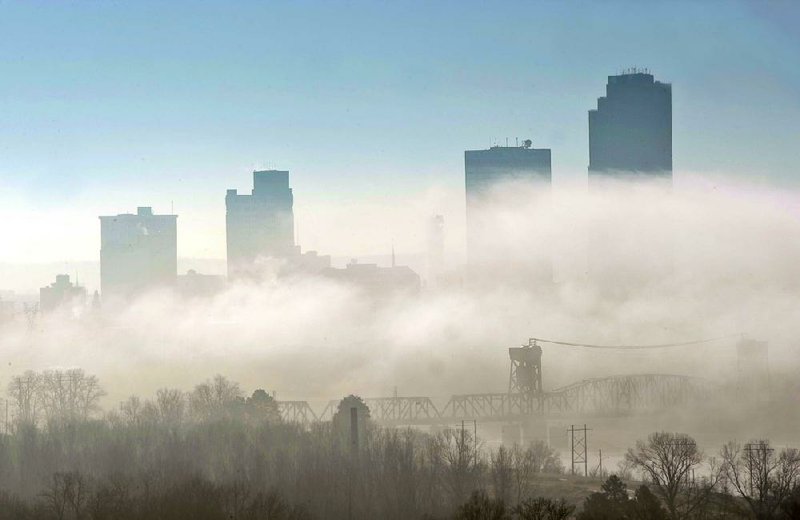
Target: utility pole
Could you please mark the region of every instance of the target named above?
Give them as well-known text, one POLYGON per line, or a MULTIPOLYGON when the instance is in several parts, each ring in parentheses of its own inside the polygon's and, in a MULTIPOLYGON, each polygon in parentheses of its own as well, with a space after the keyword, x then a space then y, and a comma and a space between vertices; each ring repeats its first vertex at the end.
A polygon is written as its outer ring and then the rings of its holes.
POLYGON ((602 461, 602 449, 599 449, 599 475, 602 479, 603 476, 602 461))
POLYGON ((588 476, 588 431, 590 431, 584 423, 583 428, 576 428, 573 424, 568 431, 571 435, 571 473, 575 475, 575 468, 576 464, 583 464, 584 468, 584 476, 588 476), (576 436, 576 434, 580 434, 580 436, 576 436))
POLYGON ((584 441, 583 445, 584 449, 584 464, 585 476, 588 476, 588 451, 587 453, 588 447, 588 431, 585 423, 583 428, 584 434, 584 441))
POLYGON ((768 463, 769 454, 775 450, 770 448, 768 441, 762 440, 749 443, 744 446, 744 450, 747 454, 747 458, 750 484, 750 493, 753 497, 753 488, 754 472, 753 467, 755 462, 756 467, 756 471, 759 475, 760 482, 757 485, 760 500, 765 497, 768 487, 768 478, 769 474, 768 463))
POLYGON ((463 419, 461 422, 461 448, 463 451, 465 444, 465 422, 463 419))
POLYGON ((474 435, 473 439, 474 449, 474 464, 476 468, 477 466, 477 421, 473 419, 474 427, 474 435))

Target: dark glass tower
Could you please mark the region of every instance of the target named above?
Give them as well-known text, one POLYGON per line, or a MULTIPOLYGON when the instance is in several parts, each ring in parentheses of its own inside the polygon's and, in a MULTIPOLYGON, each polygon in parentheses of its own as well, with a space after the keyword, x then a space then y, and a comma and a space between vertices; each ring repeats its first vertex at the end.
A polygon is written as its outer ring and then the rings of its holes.
POLYGON ((551 182, 551 149, 533 149, 530 140, 525 140, 521 146, 494 146, 487 150, 475 150, 465 151, 465 168, 467 260, 471 268, 483 263, 488 259, 496 258, 500 252, 491 249, 497 245, 490 240, 494 233, 491 227, 497 223, 486 220, 485 204, 493 186, 506 182, 519 182, 538 187, 544 186, 549 189, 551 182))
POLYGON ((633 70, 616 76, 609 76, 605 96, 598 99, 597 109, 589 111, 589 136, 590 160, 589 169, 590 181, 603 175, 636 174, 656 175, 672 179, 672 109, 671 84, 654 81, 654 76, 646 72, 633 70))

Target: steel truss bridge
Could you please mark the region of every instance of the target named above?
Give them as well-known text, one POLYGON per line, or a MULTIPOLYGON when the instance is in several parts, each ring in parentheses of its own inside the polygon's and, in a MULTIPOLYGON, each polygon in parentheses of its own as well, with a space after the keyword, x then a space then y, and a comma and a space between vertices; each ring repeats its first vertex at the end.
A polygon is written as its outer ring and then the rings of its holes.
MULTIPOLYGON (((508 392, 454 395, 438 408, 431 398, 423 396, 364 398, 370 410, 370 418, 386 426, 452 424, 462 420, 497 421, 522 421, 530 418, 587 415, 608 417, 661 411, 704 400, 713 392, 713 384, 701 378, 669 374, 635 374, 586 379, 549 391, 543 391, 541 381, 541 348, 532 338, 526 346, 508 349, 511 363, 508 392)), ((330 420, 336 411, 339 401, 328 401, 322 412, 316 413, 306 401, 278 401, 279 409, 284 421, 308 425, 314 422, 330 420)))

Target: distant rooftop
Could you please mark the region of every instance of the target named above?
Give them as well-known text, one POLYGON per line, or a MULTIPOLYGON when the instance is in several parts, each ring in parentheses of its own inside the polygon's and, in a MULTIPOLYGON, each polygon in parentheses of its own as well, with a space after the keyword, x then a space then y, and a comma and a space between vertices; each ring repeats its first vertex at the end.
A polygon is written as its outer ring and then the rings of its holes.
POLYGON ((653 74, 646 68, 633 68, 624 69, 619 75, 608 76, 608 83, 610 84, 650 83, 648 84, 671 85, 668 83, 664 83, 660 81, 656 81, 653 74))
MULTIPOLYGON (((488 150, 541 150, 543 149, 539 149, 533 148, 533 143, 531 139, 527 139, 522 140, 515 138, 515 144, 510 144, 507 138, 505 144, 494 144, 489 147, 488 150)), ((476 150, 479 151, 488 151, 486 150, 476 150)))
POLYGON ((154 214, 152 207, 140 206, 137 210, 135 214, 131 213, 122 213, 117 215, 107 216, 100 216, 99 219, 112 219, 122 217, 177 217, 177 215, 172 214, 168 214, 162 215, 154 214))

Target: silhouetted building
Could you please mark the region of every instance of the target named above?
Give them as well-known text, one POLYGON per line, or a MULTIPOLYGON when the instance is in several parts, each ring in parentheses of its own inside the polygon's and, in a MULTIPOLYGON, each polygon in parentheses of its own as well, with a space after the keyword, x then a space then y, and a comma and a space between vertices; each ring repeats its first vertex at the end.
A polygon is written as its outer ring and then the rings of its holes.
POLYGON ((671 178, 672 168, 672 110, 671 85, 654 80, 654 76, 646 72, 634 70, 615 76, 609 76, 605 96, 598 99, 597 108, 589 111, 590 180, 594 177, 618 173, 642 173, 663 175, 671 178))
POLYGON ((376 264, 362 264, 353 259, 344 269, 332 268, 325 270, 323 274, 333 279, 357 286, 374 296, 384 296, 396 293, 406 293, 413 294, 419 292, 421 285, 419 275, 407 266, 380 267, 376 264))
MULTIPOLYGON (((549 189, 551 184, 551 149, 532 149, 530 140, 525 140, 521 146, 508 147, 494 146, 487 150, 479 150, 465 151, 466 224, 467 260, 469 265, 473 267, 486 262, 496 260, 498 256, 502 256, 502 252, 491 250, 495 247, 490 240, 494 234, 495 221, 486 219, 497 207, 487 207, 486 204, 493 187, 505 182, 521 183, 535 187, 545 187, 549 189)), ((494 200, 495 205, 501 201, 494 200)))
POLYGON ((662 280, 672 272, 672 236, 662 220, 641 212, 640 208, 655 204, 668 194, 672 184, 672 118, 671 85, 654 80, 653 75, 643 71, 631 70, 616 76, 609 76, 605 96, 598 99, 597 109, 589 111, 589 142, 590 148, 589 185, 596 189, 602 187, 608 181, 637 179, 652 181, 647 184, 656 191, 639 192, 630 185, 609 184, 615 188, 605 195, 614 197, 616 214, 612 211, 597 215, 592 224, 595 229, 589 234, 587 265, 590 276, 609 292, 622 295, 652 282, 662 280), (630 214, 636 214, 635 218, 625 217, 630 214))
POLYGON ((46 287, 40 288, 40 296, 39 307, 40 311, 44 313, 53 311, 65 305, 77 305, 84 306, 87 294, 85 288, 72 283, 68 274, 58 274, 56 278, 55 282, 46 287))
POLYGON ((253 172, 253 189, 251 194, 238 194, 236 189, 228 189, 226 197, 226 221, 227 265, 229 277, 246 274, 253 271, 256 260, 263 257, 284 258, 297 254, 294 241, 293 195, 289 183, 289 171, 266 170, 253 172))
POLYGON ((287 263, 285 272, 288 274, 302 273, 307 274, 318 274, 331 267, 331 255, 319 255, 318 252, 313 250, 300 254, 298 246, 296 254, 292 256, 290 262, 287 263))
POLYGON ((205 297, 212 296, 222 291, 225 286, 225 276, 202 274, 193 269, 189 269, 186 274, 177 276, 177 290, 181 295, 192 298, 197 297, 205 297))
POLYGON ((114 216, 101 216, 101 290, 104 302, 116 298, 126 298, 145 290, 161 286, 175 286, 177 274, 177 215, 155 215, 150 207, 139 207, 136 214, 122 214, 114 216))

